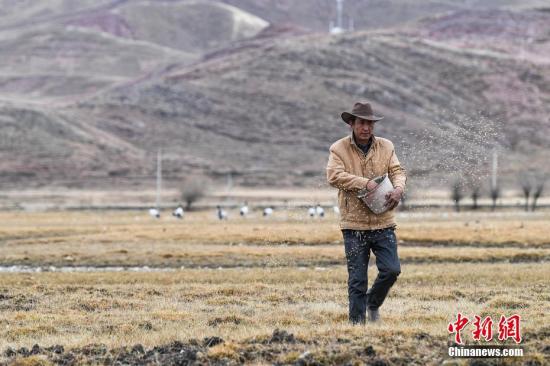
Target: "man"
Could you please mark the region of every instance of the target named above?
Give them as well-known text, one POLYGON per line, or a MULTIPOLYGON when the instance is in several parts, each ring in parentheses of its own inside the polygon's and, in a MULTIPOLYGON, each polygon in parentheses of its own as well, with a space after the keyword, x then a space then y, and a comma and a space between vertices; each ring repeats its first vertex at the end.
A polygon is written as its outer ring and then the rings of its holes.
POLYGON ((367 311, 369 321, 379 320, 379 309, 401 271, 397 250, 397 242, 395 234, 395 220, 393 210, 398 204, 404 193, 406 181, 406 171, 401 167, 395 152, 393 143, 388 139, 374 136, 374 125, 384 116, 375 115, 369 103, 356 103, 351 113, 345 112, 340 116, 351 128, 351 134, 337 141, 331 146, 327 167, 327 179, 329 184, 338 189, 338 201, 340 212, 340 225, 343 234, 348 273, 349 321, 355 324, 365 322, 367 311), (387 173, 394 187, 385 197, 388 210, 378 215, 374 214, 357 195, 358 191, 365 189, 373 190, 378 184, 372 179, 387 173), (368 292, 367 269, 371 250, 375 254, 378 275, 368 292))

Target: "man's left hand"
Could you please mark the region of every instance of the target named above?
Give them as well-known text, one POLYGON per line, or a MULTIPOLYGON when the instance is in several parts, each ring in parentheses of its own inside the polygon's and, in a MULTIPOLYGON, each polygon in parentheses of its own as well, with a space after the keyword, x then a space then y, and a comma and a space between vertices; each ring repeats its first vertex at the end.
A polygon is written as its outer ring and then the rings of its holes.
POLYGON ((399 186, 392 191, 387 193, 385 197, 386 200, 385 205, 390 210, 394 209, 399 203, 401 199, 403 194, 403 191, 399 186))

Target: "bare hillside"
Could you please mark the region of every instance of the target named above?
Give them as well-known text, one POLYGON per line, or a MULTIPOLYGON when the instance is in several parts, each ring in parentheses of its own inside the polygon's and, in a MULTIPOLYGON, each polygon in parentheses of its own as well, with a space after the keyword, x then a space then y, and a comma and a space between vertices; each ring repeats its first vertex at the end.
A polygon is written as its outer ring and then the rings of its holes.
POLYGON ((155 44, 115 37, 108 34, 95 32, 79 28, 46 27, 41 29, 25 32, 13 37, 0 38, 0 54, 3 61, 0 65, 0 98, 16 99, 22 102, 47 102, 53 100, 65 103, 72 100, 77 96, 92 94, 120 82, 139 78, 145 74, 174 63, 188 64, 196 60, 196 56, 155 44))
MULTIPOLYGON (((479 11, 500 9, 505 10, 520 10, 549 7, 548 2, 543 0, 407 0, 344 0, 342 25, 347 28, 351 19, 356 30, 395 28, 414 23, 423 18, 464 10, 479 11)), ((327 32, 331 20, 336 21, 336 2, 332 0, 308 0, 304 1, 288 0, 221 0, 225 3, 230 4, 257 15, 272 23, 285 23, 299 25, 317 32, 327 32)))
MULTIPOLYGON (((509 184, 517 184, 517 176, 530 169, 544 171, 548 152, 550 77, 548 57, 550 12, 529 9, 525 10, 462 10, 431 17, 405 27, 357 32, 336 36, 311 32, 291 24, 273 24, 257 33, 207 51, 197 58, 154 39, 140 40, 73 24, 67 30, 41 25, 51 32, 34 33, 29 30, 18 35, 20 43, 3 34, 0 51, 13 56, 3 72, 4 82, 0 84, 2 142, 2 184, 9 187, 22 182, 33 187, 44 184, 101 187, 111 185, 139 186, 153 175, 156 150, 164 150, 164 171, 167 182, 176 182, 191 174, 203 173, 221 181, 231 174, 236 184, 288 186, 323 186, 328 145, 349 132, 338 115, 358 100, 369 100, 387 118, 378 124, 376 134, 392 139, 407 170, 418 184, 449 185, 455 175, 482 183, 488 174, 490 153, 495 146, 500 150, 502 179, 509 184), (69 74, 59 61, 75 68, 69 74), (27 57, 31 49, 37 56, 27 57), (48 47, 53 41, 59 47, 48 47)), ((115 13, 136 12, 134 2, 120 2, 115 13)), ((153 29, 142 23, 137 29, 153 29)), ((184 6, 179 2, 162 6, 184 6)))

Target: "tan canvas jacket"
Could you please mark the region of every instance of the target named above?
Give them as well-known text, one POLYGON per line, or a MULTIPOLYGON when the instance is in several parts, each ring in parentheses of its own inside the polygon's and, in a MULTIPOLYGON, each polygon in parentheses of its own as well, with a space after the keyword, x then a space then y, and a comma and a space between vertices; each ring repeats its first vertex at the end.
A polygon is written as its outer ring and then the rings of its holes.
POLYGON ((340 212, 340 225, 341 229, 372 230, 396 226, 393 209, 378 215, 373 213, 357 196, 358 191, 366 187, 369 180, 387 173, 394 187, 400 187, 405 191, 406 179, 406 172, 399 162, 395 152, 393 143, 388 139, 373 136, 372 144, 367 155, 358 147, 351 134, 331 144, 329 157, 326 170, 328 183, 332 186, 339 189, 338 194, 338 201, 340 212))

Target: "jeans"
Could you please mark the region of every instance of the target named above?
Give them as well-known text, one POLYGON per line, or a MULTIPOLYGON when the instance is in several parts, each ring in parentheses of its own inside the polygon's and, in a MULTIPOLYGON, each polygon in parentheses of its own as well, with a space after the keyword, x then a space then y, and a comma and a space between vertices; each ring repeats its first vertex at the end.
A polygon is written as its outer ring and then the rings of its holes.
POLYGON ((375 230, 360 230, 342 229, 343 234, 348 273, 349 319, 351 323, 365 323, 367 306, 370 310, 379 309, 392 286, 401 272, 399 259, 397 251, 397 242, 394 227, 375 230), (368 285, 367 272, 371 249, 376 257, 376 263, 378 270, 378 274, 371 288, 367 292, 368 285))

